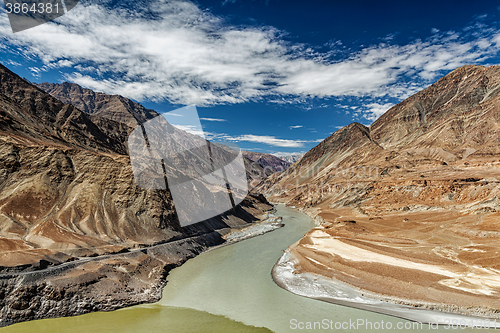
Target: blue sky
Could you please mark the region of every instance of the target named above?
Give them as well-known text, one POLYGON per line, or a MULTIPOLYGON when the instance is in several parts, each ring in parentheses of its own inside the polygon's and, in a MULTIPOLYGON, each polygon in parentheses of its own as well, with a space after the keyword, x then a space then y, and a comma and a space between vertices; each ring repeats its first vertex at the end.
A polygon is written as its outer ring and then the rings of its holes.
POLYGON ((126 96, 158 111, 170 111, 185 105, 196 105, 207 137, 212 140, 236 142, 242 149, 272 153, 290 153, 307 151, 339 128, 355 121, 368 125, 390 107, 430 84, 457 67, 467 64, 493 65, 500 63, 499 1, 301 1, 285 0, 157 1, 83 0, 67 14, 52 22, 15 34, 10 29, 4 8, 0 13, 0 62, 18 74, 34 82, 74 82, 94 90, 126 96))

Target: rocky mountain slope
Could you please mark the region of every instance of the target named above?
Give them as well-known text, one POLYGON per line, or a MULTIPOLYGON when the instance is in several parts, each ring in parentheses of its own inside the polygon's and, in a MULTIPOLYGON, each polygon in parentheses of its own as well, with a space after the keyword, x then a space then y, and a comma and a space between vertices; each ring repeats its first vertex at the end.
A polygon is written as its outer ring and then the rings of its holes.
POLYGON ((86 114, 71 105, 65 104, 47 94, 23 80, 2 66, 0 70, 1 75, 0 82, 2 110, 0 121, 0 130, 10 141, 27 140, 33 143, 49 144, 55 146, 69 146, 81 148, 93 151, 126 154, 126 147, 123 140, 131 129, 127 126, 117 122, 86 114))
POLYGON ((35 85, 39 88, 64 103, 73 105, 80 110, 90 114, 113 120, 127 125, 133 128, 142 123, 157 116, 157 112, 153 110, 147 109, 140 104, 122 96, 118 95, 110 95, 90 90, 73 83, 65 82, 61 84, 43 82, 35 85))
POLYGON ((281 172, 287 169, 287 168, 292 164, 288 162, 283 160, 282 159, 270 154, 253 152, 247 151, 243 151, 243 155, 250 160, 263 167, 268 173, 281 172))
MULTIPOLYGON (((103 105, 98 112, 86 113, 71 105, 62 102, 23 80, 0 65, 0 282, 2 289, 0 300, 0 326, 19 321, 54 316, 78 314, 96 310, 107 310, 147 301, 157 300, 160 296, 164 278, 170 269, 209 247, 224 242, 223 236, 232 230, 246 227, 260 219, 271 207, 262 195, 250 195, 236 208, 224 214, 194 225, 181 227, 177 219, 173 202, 169 190, 150 190, 139 187, 134 180, 127 148, 127 138, 132 129, 117 114, 138 116, 139 107, 118 109, 108 117, 99 117, 113 108, 103 105)), ((214 155, 222 153, 223 147, 212 145, 214 155)), ((186 178, 192 169, 184 168, 186 178)), ((184 133, 185 140, 189 140, 191 134, 184 133)))
POLYGON ((500 309, 498 298, 500 291, 498 268, 500 260, 495 244, 499 241, 500 140, 500 67, 464 66, 452 72, 429 87, 390 109, 369 127, 355 123, 340 129, 310 151, 297 163, 281 174, 273 174, 262 185, 273 201, 282 202, 301 208, 317 220, 319 225, 290 249, 298 273, 310 272, 324 275, 377 295, 381 299, 456 312, 494 317, 500 309))

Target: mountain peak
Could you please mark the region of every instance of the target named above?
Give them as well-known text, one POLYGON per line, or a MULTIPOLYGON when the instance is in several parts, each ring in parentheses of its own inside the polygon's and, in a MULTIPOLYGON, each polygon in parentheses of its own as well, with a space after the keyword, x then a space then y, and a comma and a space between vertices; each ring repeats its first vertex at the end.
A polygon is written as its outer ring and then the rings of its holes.
MULTIPOLYGON (((480 108, 489 107, 489 101, 497 98, 500 91, 500 66, 492 66, 488 67, 468 65, 456 69, 427 88, 419 92, 393 107, 374 122, 370 127, 372 138, 385 148, 390 148, 409 144, 439 123, 459 119, 464 120, 477 112, 480 108)), ((464 143, 463 140, 455 143, 459 145, 464 143)), ((449 145, 441 141, 439 144, 449 145)))
POLYGON ((25 140, 52 145, 77 147, 94 151, 111 152, 125 154, 124 138, 130 130, 128 126, 109 120, 89 115, 81 111, 72 105, 64 103, 46 93, 36 86, 29 83, 18 76, 0 64, 0 131, 14 141, 25 140))
POLYGON ((143 123, 149 119, 156 117, 159 114, 153 110, 147 109, 140 104, 122 96, 118 95, 110 95, 84 88, 74 83, 65 82, 60 84, 44 82, 36 85, 42 90, 65 103, 70 104, 87 113, 119 122, 134 128, 138 125, 143 123))

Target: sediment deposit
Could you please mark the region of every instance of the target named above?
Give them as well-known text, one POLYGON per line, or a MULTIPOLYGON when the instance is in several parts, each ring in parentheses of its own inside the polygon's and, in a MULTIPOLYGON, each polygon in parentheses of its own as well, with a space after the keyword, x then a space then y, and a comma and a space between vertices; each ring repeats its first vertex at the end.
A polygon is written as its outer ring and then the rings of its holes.
POLYGON ((272 200, 300 208, 315 219, 319 225, 288 250, 294 256, 296 273, 314 273, 378 295, 382 298, 449 311, 496 318, 500 309, 500 256, 498 248, 500 233, 500 67, 465 66, 454 71, 431 86, 390 109, 369 127, 354 123, 335 132, 282 174, 272 176, 262 185, 272 200))

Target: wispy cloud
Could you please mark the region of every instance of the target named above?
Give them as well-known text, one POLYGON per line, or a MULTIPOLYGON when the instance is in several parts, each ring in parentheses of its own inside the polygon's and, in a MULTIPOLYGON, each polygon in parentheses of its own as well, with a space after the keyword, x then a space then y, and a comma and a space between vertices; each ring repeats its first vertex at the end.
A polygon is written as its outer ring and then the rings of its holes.
POLYGON ((226 119, 212 118, 203 118, 205 117, 199 119, 212 122, 224 122, 228 121, 226 119))
POLYGON ((276 147, 281 147, 294 148, 303 147, 307 143, 313 143, 322 141, 322 139, 314 140, 301 140, 283 139, 277 138, 274 136, 262 135, 244 134, 246 135, 233 136, 223 135, 219 138, 229 141, 241 142, 242 141, 248 142, 261 143, 276 147))
POLYGON ((283 139, 268 135, 258 135, 252 134, 236 135, 236 136, 223 133, 218 133, 201 130, 197 126, 189 125, 184 125, 172 124, 177 128, 192 134, 200 136, 208 140, 216 142, 247 142, 260 143, 275 147, 294 148, 304 147, 308 143, 317 143, 323 141, 323 139, 311 140, 289 139, 283 139))
POLYGON ((295 156, 303 156, 305 153, 305 151, 300 151, 296 152, 275 152, 271 154, 274 155, 278 157, 295 156))
MULTIPOLYGON (((223 133, 216 133, 212 132, 204 131, 203 135, 207 140, 219 142, 248 142, 265 144, 271 146, 275 147, 292 148, 296 148, 305 147, 306 144, 311 143, 320 143, 323 139, 312 140, 290 139, 284 139, 269 135, 257 135, 253 134, 235 135, 231 135, 223 133)), ((178 127, 189 132, 195 134, 199 135, 199 131, 194 131, 188 128, 182 127, 178 127)))
POLYGON ((381 104, 374 102, 375 103, 370 103, 363 106, 362 109, 363 116, 368 120, 373 121, 375 120, 387 111, 392 107, 395 105, 392 103, 387 103, 381 104))
POLYGON ((51 68, 72 69, 66 79, 86 87, 107 93, 123 95, 138 100, 166 100, 178 104, 210 105, 228 103, 239 103, 271 96, 275 100, 282 103, 314 97, 359 96, 404 98, 419 90, 441 74, 465 64, 485 62, 488 58, 498 54, 500 47, 499 29, 477 25, 455 32, 436 31, 426 40, 416 40, 406 45, 395 45, 385 42, 367 47, 342 60, 331 60, 329 55, 312 51, 304 45, 290 43, 283 39, 284 32, 272 27, 243 27, 230 25, 222 19, 188 1, 147 2, 101 0, 92 1, 82 0, 77 7, 57 20, 13 35, 4 9, 0 10, 0 34, 5 42, 21 50, 28 57, 39 57, 45 66, 31 69, 36 74, 51 68), (409 76, 413 80, 400 80, 409 76))
POLYGON ((6 63, 9 65, 16 66, 16 67, 18 66, 22 66, 22 64, 20 64, 20 63, 9 59, 6 63))
POLYGON ((289 127, 291 130, 294 129, 302 128, 304 126, 300 125, 296 125, 292 126, 289 126, 289 127))

